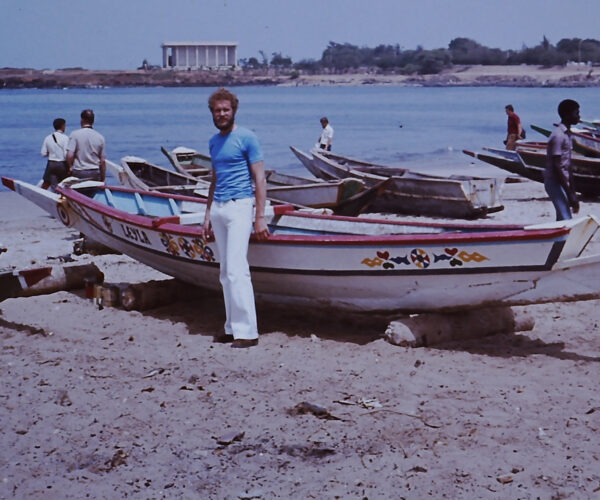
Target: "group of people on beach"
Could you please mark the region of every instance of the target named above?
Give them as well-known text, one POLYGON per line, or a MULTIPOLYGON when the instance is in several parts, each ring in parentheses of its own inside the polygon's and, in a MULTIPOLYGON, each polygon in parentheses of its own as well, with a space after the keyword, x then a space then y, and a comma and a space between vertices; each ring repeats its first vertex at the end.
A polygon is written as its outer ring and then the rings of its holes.
MULTIPOLYGON (((263 154, 258 138, 251 130, 237 125, 235 119, 239 103, 237 96, 225 88, 220 88, 209 96, 208 105, 217 132, 209 139, 209 148, 212 164, 212 175, 201 234, 205 240, 214 237, 220 258, 220 280, 223 292, 226 316, 223 333, 215 336, 214 342, 229 343, 235 348, 248 348, 258 344, 258 330, 254 295, 247 255, 251 233, 260 241, 268 238, 270 234, 266 218, 267 193, 263 154)), ((68 139, 65 134, 66 121, 60 117, 53 121, 55 132, 45 138, 41 154, 48 157, 43 188, 54 186, 69 175, 85 179, 105 180, 105 138, 93 129, 94 115, 93 110, 87 109, 81 112, 81 128, 73 132, 68 139)), ((561 121, 547 141, 547 164, 544 175, 545 187, 555 207, 557 220, 571 219, 571 211, 578 213, 579 203, 574 188, 571 161, 572 142, 570 128, 579 122, 579 104, 572 100, 564 100, 557 106, 561 121)), ((507 149, 516 149, 516 141, 522 136, 522 124, 512 105, 507 105, 508 124, 507 149)), ((326 116, 320 119, 322 130, 316 148, 331 151, 333 130, 326 116)))
POLYGON ((90 179, 104 182, 106 173, 105 138, 93 128, 95 117, 93 110, 86 109, 81 112, 80 129, 74 130, 68 138, 66 134, 66 119, 57 117, 53 122, 54 132, 48 135, 42 143, 41 154, 48 159, 43 176, 42 188, 46 189, 50 187, 54 188, 60 182, 69 176, 85 179, 90 179))

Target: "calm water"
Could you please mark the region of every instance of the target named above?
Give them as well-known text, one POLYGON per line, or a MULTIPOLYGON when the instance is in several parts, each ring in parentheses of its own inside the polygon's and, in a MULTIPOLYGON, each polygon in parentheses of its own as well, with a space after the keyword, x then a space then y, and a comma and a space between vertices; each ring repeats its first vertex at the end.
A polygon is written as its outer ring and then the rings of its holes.
MULTIPOLYGON (((583 119, 600 118, 600 89, 478 88, 415 88, 360 86, 356 87, 246 87, 234 89, 241 101, 236 122, 254 130, 262 143, 267 167, 294 174, 308 175, 288 148, 291 144, 308 151, 320 134, 319 118, 326 114, 335 130, 334 152, 361 159, 418 170, 445 174, 502 175, 501 171, 492 167, 473 165, 461 149, 479 149, 483 146, 502 147, 506 126, 505 104, 512 103, 527 128, 529 139, 542 139, 540 135, 528 128, 531 123, 549 127, 557 121, 556 106, 565 97, 580 101, 583 119)), ((164 167, 169 164, 159 149, 161 145, 169 149, 183 145, 206 153, 208 139, 215 131, 207 106, 207 99, 213 88, 115 88, 111 89, 19 90, 0 90, 0 174, 14 177, 34 183, 40 179, 45 163, 39 152, 44 137, 52 131, 52 120, 59 115, 67 120, 67 133, 79 127, 79 112, 85 108, 94 108, 96 115, 96 129, 106 137, 108 159, 117 162, 124 155, 137 155, 164 167)))

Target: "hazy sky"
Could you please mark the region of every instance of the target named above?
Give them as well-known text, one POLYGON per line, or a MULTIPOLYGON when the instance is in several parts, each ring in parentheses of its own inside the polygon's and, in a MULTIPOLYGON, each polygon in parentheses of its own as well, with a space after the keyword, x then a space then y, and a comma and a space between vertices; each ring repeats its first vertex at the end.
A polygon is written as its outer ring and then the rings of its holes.
POLYGON ((319 59, 330 41, 372 47, 381 44, 398 44, 404 49, 413 49, 420 45, 426 49, 445 48, 454 37, 467 37, 489 47, 511 49, 537 45, 544 36, 554 45, 562 38, 600 38, 600 0, 245 0, 25 0, 1 0, 0 35, 0 67, 61 68, 78 66, 90 69, 129 69, 138 67, 145 58, 152 64, 162 64, 161 43, 177 41, 230 41, 239 43, 238 58, 258 57, 261 50, 270 58, 273 52, 279 52, 296 62, 302 59, 319 59))

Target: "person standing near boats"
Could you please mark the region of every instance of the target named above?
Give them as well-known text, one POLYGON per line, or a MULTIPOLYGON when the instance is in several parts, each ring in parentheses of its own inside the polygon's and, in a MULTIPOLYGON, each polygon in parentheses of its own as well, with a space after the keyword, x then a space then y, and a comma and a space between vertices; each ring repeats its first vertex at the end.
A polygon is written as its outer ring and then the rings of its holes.
POLYGON ((507 150, 515 150, 517 141, 522 138, 525 138, 523 132, 522 126, 520 118, 514 111, 514 107, 510 104, 505 106, 505 111, 508 117, 507 124, 507 136, 504 142, 507 150))
POLYGON ((333 135, 334 135, 334 131, 332 127, 329 123, 328 117, 322 117, 320 120, 321 125, 323 130, 322 131, 318 141, 318 149, 323 149, 327 151, 331 151, 333 135))
POLYGON ((41 155, 48 158, 47 164, 43 176, 42 189, 55 188, 57 184, 67 177, 68 173, 68 168, 66 160, 67 151, 67 147, 69 139, 65 133, 66 127, 66 121, 62 118, 56 118, 53 122, 53 126, 55 131, 44 139, 41 150, 41 155))
POLYGON ((70 175, 83 179, 95 180, 104 182, 106 173, 105 154, 105 140, 103 136, 93 128, 95 117, 93 110, 88 109, 81 111, 81 128, 72 132, 69 138, 67 150, 67 163, 70 170, 70 175))
POLYGON ((558 111, 561 121, 551 134, 547 143, 547 152, 546 167, 544 171, 544 186, 555 208, 557 220, 572 219, 571 208, 574 214, 579 213, 579 203, 575 189, 571 160, 572 147, 571 126, 580 122, 580 108, 577 102, 569 98, 560 102, 558 111))
POLYGON ((212 165, 212 175, 202 231, 205 240, 213 231, 220 258, 220 280, 223 291, 226 315, 224 334, 215 336, 215 342, 232 343, 232 347, 243 348, 258 345, 258 330, 254 295, 247 255, 254 218, 254 232, 257 239, 263 240, 269 237, 269 230, 264 216, 266 201, 266 181, 262 151, 256 135, 250 130, 234 124, 239 101, 236 95, 221 87, 209 97, 208 103, 215 127, 219 130, 208 142, 212 165), (252 178, 256 186, 253 190, 252 178))

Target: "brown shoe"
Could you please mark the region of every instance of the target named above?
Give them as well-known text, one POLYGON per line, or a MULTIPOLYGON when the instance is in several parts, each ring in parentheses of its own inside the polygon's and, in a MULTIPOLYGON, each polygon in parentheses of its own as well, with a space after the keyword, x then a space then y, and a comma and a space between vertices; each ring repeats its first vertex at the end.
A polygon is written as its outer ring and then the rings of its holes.
POLYGON ((219 335, 215 335, 213 338, 213 342, 216 343, 229 343, 234 341, 234 339, 233 335, 227 334, 223 334, 219 335))
POLYGON ((232 342, 231 347, 234 348, 246 348, 258 345, 258 340, 257 338, 255 339, 237 339, 232 342))

